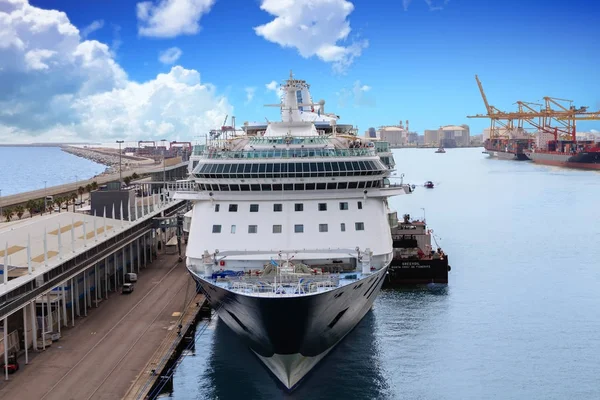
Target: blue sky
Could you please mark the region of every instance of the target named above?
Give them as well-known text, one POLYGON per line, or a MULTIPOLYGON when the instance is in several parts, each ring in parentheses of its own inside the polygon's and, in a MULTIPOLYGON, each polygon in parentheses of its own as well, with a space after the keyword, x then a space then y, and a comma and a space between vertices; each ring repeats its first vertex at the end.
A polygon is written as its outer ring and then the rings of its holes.
MULTIPOLYGON (((265 87, 269 82, 285 80, 290 70, 311 84, 314 99, 326 99, 326 110, 338 112, 344 122, 356 124, 360 130, 409 119, 412 130, 434 129, 445 124, 470 124, 472 133, 480 133, 489 121, 465 118, 485 110, 473 75, 480 75, 490 103, 501 109, 513 109, 515 100, 538 101, 545 95, 576 100, 574 104, 600 109, 599 3, 587 1, 557 2, 553 1, 397 0, 163 0, 159 1, 69 0, 50 1, 0 0, 0 19, 4 11, 13 22, 0 26, 0 37, 12 37, 14 46, 0 46, 0 83, 0 89, 8 88, 0 99, 5 112, 0 112, 0 138, 11 140, 97 140, 123 137, 134 141, 143 137, 189 139, 222 122, 225 114, 235 114, 237 121, 275 119, 278 111, 261 105, 276 102, 276 94, 265 87), (34 15, 41 9, 45 28, 54 23, 58 28, 39 34, 40 23, 23 22, 15 16, 18 8, 34 15), (278 16, 288 22, 278 26, 278 16), (50 13, 51 8, 66 14, 50 13), (311 26, 303 33, 301 25, 311 26), (159 56, 170 48, 166 58, 159 56)), ((579 131, 600 130, 600 121, 578 124, 579 131)))

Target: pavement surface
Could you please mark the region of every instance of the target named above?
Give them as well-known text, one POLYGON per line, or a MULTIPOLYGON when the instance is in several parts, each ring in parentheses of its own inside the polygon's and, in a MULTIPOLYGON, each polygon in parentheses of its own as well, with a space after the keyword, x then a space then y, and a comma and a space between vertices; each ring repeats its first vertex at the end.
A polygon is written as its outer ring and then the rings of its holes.
POLYGON ((99 307, 88 309, 88 316, 76 319, 75 327, 63 329, 61 339, 42 352, 36 353, 30 352, 29 364, 25 365, 24 355, 19 358, 20 370, 9 376, 9 381, 0 380, 0 399, 40 400, 71 399, 118 399, 122 398, 169 331, 177 328, 177 313, 183 313, 185 305, 195 294, 195 285, 183 262, 177 263, 177 255, 167 255, 159 254, 159 258, 145 268, 141 268, 134 291, 130 294, 110 293, 108 299, 100 303, 99 307))

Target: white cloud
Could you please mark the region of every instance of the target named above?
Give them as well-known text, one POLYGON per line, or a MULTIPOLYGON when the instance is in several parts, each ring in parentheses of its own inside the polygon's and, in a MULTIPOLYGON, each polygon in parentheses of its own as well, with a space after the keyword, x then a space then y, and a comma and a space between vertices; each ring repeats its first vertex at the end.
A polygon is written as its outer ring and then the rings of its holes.
POLYGON ((225 97, 218 95, 214 86, 201 82, 199 72, 176 66, 168 73, 159 75, 154 79, 141 83, 131 81, 114 57, 107 45, 94 40, 81 40, 80 33, 63 12, 33 7, 24 0, 11 0, 11 3, 0 3, 0 142, 102 140, 118 138, 134 140, 167 136, 171 139, 188 138, 199 132, 203 132, 219 125, 226 114, 232 115, 232 108, 225 97))
POLYGON ((351 31, 350 24, 346 19, 355 7, 351 2, 344 0, 262 0, 260 8, 275 17, 272 21, 254 28, 256 33, 271 42, 276 43, 284 47, 296 48, 301 56, 305 58, 316 56, 326 62, 333 63, 333 67, 336 72, 344 72, 369 44, 367 40, 354 41, 345 46, 337 43, 347 41, 351 31))
POLYGON ((247 87, 245 88, 246 96, 246 104, 250 103, 253 99, 255 95, 256 88, 254 87, 247 87))
POLYGON ((277 81, 274 80, 269 83, 265 85, 267 91, 272 91, 276 96, 278 100, 280 100, 282 95, 283 95, 283 92, 280 86, 277 81))
MULTIPOLYGON (((424 0, 424 1, 427 5, 428 6, 430 11, 439 11, 443 9, 449 2, 451 0, 424 0)), ((403 0, 403 5, 404 11, 407 11, 409 6, 412 1, 413 0, 403 0)))
POLYGON ((81 30, 81 37, 86 39, 89 35, 97 30, 101 29, 104 25, 104 21, 102 20, 95 20, 89 25, 85 27, 81 30))
POLYGON ((178 48, 176 47, 172 47, 164 51, 159 54, 159 61, 164 64, 172 64, 176 62, 180 57, 182 55, 182 51, 178 48))
POLYGON ((278 87, 278 83, 274 80, 269 83, 265 85, 266 89, 270 91, 276 91, 278 87))
POLYGON ((373 97, 366 94, 368 92, 372 89, 370 86, 362 84, 358 80, 353 83, 353 86, 350 88, 342 88, 339 92, 335 93, 338 95, 338 105, 343 108, 352 105, 355 107, 370 107, 375 106, 375 100, 373 97))
POLYGON ((198 33, 200 29, 199 21, 204 14, 208 13, 216 0, 159 0, 157 1, 144 1, 137 4, 138 33, 142 36, 169 38, 175 37, 181 35, 192 35, 198 33))

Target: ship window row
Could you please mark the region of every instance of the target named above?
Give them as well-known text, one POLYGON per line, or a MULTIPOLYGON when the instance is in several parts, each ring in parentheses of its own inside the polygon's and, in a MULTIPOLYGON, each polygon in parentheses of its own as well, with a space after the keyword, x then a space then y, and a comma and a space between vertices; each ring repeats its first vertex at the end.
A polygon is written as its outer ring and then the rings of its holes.
MULTIPOLYGON (((294 211, 299 212, 304 211, 304 203, 294 203, 294 211)), ((273 206, 273 212, 282 212, 283 208, 283 204, 279 203, 275 203, 273 206)), ((328 203, 318 203, 317 206, 318 211, 327 211, 328 207, 328 203)), ((349 210, 348 202, 339 202, 339 210, 349 210)), ((238 212, 238 204, 229 204, 228 208, 229 212, 238 212)), ((249 209, 250 212, 259 212, 259 204, 250 204, 249 209)), ((220 212, 220 204, 214 204, 214 212, 220 212)), ((357 201, 357 209, 362 209, 362 201, 357 201)))
POLYGON ((378 188, 383 186, 381 180, 374 181, 345 182, 300 183, 270 184, 199 184, 200 190, 213 191, 292 191, 315 190, 357 189, 372 188, 378 188))
POLYGON ((233 164, 203 164, 195 173, 196 177, 201 178, 215 179, 220 178, 235 178, 240 179, 265 177, 282 178, 332 176, 355 176, 378 175, 385 172, 376 161, 352 161, 350 162, 313 162, 301 163, 233 164))
MULTIPOLYGON (((279 234, 283 232, 283 225, 277 224, 272 225, 272 234, 279 234)), ((318 231, 321 233, 325 233, 329 232, 328 224, 318 224, 318 231)), ((294 224, 294 233, 304 233, 304 224, 294 224)), ((248 234, 258 234, 258 225, 248 225, 248 234)), ((217 234, 222 233, 222 225, 216 225, 216 224, 212 226, 212 233, 217 234)), ((355 231, 364 231, 364 222, 355 222, 355 231)), ((340 232, 346 232, 346 224, 341 222, 340 227, 340 232)), ((230 230, 231 234, 235 234, 237 230, 235 225, 231 225, 230 230)))

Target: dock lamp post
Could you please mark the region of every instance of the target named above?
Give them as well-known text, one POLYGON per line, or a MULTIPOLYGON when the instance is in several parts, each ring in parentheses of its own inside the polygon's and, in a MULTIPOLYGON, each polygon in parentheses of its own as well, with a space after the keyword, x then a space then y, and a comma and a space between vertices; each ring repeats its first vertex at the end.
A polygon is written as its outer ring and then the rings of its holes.
POLYGON ((168 140, 164 139, 162 141, 165 148, 163 151, 163 193, 162 197, 163 201, 166 195, 166 164, 165 160, 166 154, 166 145, 163 143, 167 141, 168 140))
POLYGON ((48 211, 47 210, 47 194, 46 190, 47 186, 47 182, 48 181, 44 180, 44 212, 48 211))
POLYGON ((119 184, 119 190, 121 190, 122 181, 122 177, 121 160, 121 144, 125 142, 122 140, 118 140, 115 142, 119 144, 119 177, 120 175, 119 184))

